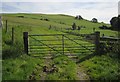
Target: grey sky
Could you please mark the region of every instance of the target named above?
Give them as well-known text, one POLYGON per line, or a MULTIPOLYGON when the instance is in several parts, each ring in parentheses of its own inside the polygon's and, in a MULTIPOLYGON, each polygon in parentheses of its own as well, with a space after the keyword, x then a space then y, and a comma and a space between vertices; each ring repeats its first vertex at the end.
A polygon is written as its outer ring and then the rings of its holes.
MULTIPOLYGON (((102 21, 108 23, 109 23, 109 21, 113 16, 117 16, 118 14, 118 3, 114 0, 116 2, 107 2, 108 0, 105 2, 61 2, 63 1, 59 2, 60 1, 52 2, 47 2, 48 1, 50 0, 46 0, 46 2, 39 2, 33 1, 35 2, 5 2, 7 0, 3 0, 5 1, 2 3, 2 13, 21 13, 19 12, 24 13, 37 13, 54 14, 66 14, 74 16, 79 15, 80 15, 84 18, 90 20, 94 17, 98 19, 101 23, 102 21)), ((54 1, 56 0, 52 0, 54 1)))
POLYGON ((118 13, 120 16, 120 0, 118 3, 118 13))
POLYGON ((118 2, 120 0, 2 0, 2 2, 118 2))

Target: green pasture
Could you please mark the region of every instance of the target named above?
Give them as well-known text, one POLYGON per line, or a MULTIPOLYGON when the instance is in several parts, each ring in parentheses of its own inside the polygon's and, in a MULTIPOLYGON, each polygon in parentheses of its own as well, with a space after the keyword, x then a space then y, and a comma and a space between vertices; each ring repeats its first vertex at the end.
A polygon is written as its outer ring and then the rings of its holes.
POLYGON ((88 41, 84 40, 79 40, 79 39, 83 39, 83 37, 69 34, 67 33, 70 32, 80 34, 89 34, 94 33, 93 28, 97 29, 96 30, 96 31, 100 31, 102 37, 102 33, 106 36, 110 36, 117 37, 117 31, 107 30, 103 30, 99 29, 99 26, 105 25, 110 27, 110 25, 109 24, 101 23, 92 23, 91 21, 85 20, 76 20, 74 17, 66 15, 58 14, 59 15, 41 14, 3 14, 2 17, 3 24, 2 35, 2 51, 3 61, 2 59, 3 66, 3 70, 2 68, 3 75, 2 79, 5 80, 26 80, 30 79, 30 75, 35 74, 35 79, 38 80, 44 79, 45 80, 79 80, 78 71, 81 71, 81 69, 77 69, 78 65, 90 78, 91 79, 100 79, 103 77, 107 77, 104 79, 117 79, 116 76, 118 77, 119 75, 117 72, 117 67, 119 63, 115 63, 118 61, 113 62, 111 61, 115 61, 111 58, 110 58, 108 54, 103 54, 106 56, 96 56, 91 59, 85 60, 87 61, 80 62, 77 64, 65 55, 67 54, 65 53, 64 55, 60 53, 63 53, 63 46, 62 35, 60 36, 58 35, 54 36, 29 36, 29 47, 29 55, 28 55, 24 53, 23 42, 23 32, 27 32, 31 35, 39 34, 63 34, 68 37, 68 38, 64 37, 64 52, 67 52, 70 54, 75 54, 78 58, 79 60, 93 53, 88 50, 89 49, 94 51, 94 47, 95 45, 92 43, 88 41), (50 68, 52 64, 55 64, 58 69, 59 69, 58 72, 54 72, 49 74, 42 73, 42 69, 45 65, 49 65, 50 68), (96 70, 93 69, 94 65, 93 61, 95 61, 102 64, 105 63, 111 65, 110 71, 113 70, 112 75, 113 75, 112 77, 110 72, 109 74, 109 70, 105 71, 109 68, 104 65, 105 70, 100 64, 96 64, 96 70), (71 26, 74 22, 78 26, 85 26, 85 28, 81 28, 81 30, 71 30, 71 26), (52 53, 53 59, 49 61, 50 60, 47 61, 42 57, 47 56, 52 53), (11 38, 12 28, 14 28, 14 44, 12 44, 11 38), (6 33, 6 31, 6 19, 8 22, 8 28, 6 33), (53 51, 51 47, 58 51, 59 52, 53 51), (73 49, 71 48, 66 48, 68 47, 77 47, 73 49), (85 46, 86 48, 81 47, 80 45, 85 46), (74 40, 75 42, 72 41, 67 38, 74 40), (38 54, 34 54, 34 52, 40 53, 38 54), (18 17, 20 16, 25 16, 23 17, 18 17), (103 57, 105 61, 102 60, 103 57), (101 73, 100 75, 101 71, 103 71, 102 74, 101 73), (42 40, 46 40, 47 41, 42 41, 42 40), (41 46, 36 46, 36 45, 40 45, 41 46), (93 47, 88 47, 89 46, 93 46, 93 47), (44 19, 48 19, 47 21, 44 19), (47 46, 44 45, 49 45, 47 46), (39 56, 37 57, 34 56, 39 56), (45 63, 48 62, 47 64, 45 63), (41 76, 43 75, 44 77, 41 76))

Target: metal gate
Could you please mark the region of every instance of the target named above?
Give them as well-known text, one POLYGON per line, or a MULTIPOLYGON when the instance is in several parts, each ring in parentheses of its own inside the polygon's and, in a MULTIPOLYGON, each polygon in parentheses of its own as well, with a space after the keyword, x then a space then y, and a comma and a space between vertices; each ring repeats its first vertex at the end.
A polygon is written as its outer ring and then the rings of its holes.
POLYGON ((87 54, 94 53, 95 51, 95 45, 88 41, 85 41, 85 40, 84 36, 79 36, 81 35, 77 36, 68 34, 35 34, 33 35, 28 35, 28 54, 32 55, 43 56, 48 55, 46 54, 59 55, 78 55, 87 54))

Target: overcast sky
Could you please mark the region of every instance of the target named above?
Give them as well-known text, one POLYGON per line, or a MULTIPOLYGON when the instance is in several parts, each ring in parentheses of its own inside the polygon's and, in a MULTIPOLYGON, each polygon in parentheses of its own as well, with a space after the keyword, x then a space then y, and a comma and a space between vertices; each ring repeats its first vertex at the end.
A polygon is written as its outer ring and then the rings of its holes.
POLYGON ((118 13, 120 16, 120 0, 118 3, 118 13))
POLYGON ((0 0, 0 1, 5 2, 118 2, 120 0, 0 0))
POLYGON ((53 2, 50 2, 50 0, 44 0, 45 1, 41 0, 3 0, 2 2, 2 6, 0 6, 2 10, 1 12, 0 10, 0 13, 37 13, 54 14, 65 14, 74 16, 79 15, 80 15, 84 18, 90 20, 93 18, 93 17, 98 19, 98 21, 103 22, 101 21, 108 23, 109 23, 110 19, 113 17, 118 15, 118 0, 95 0, 97 1, 89 0, 81 0, 83 1, 77 0, 51 0, 53 2))

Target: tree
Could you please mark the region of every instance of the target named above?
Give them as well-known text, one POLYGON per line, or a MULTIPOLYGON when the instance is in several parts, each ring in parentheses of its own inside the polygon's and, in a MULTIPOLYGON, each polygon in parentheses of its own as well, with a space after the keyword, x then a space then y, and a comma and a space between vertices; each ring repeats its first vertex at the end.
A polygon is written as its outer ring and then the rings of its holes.
POLYGON ((79 21, 81 19, 83 19, 82 16, 79 15, 78 17, 79 21))
POLYGON ((74 18, 77 19, 82 20, 83 19, 81 15, 78 15, 74 18))
POLYGON ((93 32, 95 32, 95 28, 93 28, 93 32))
POLYGON ((78 26, 78 30, 82 29, 80 28, 82 27, 78 26))
POLYGON ((120 16, 116 17, 113 17, 110 21, 112 31, 113 30, 120 30, 120 27, 118 27, 118 23, 119 21, 117 20, 120 20, 120 16))
POLYGON ((78 19, 78 16, 76 16, 75 19, 78 19))
POLYGON ((72 28, 74 31, 76 29, 76 25, 77 24, 73 23, 72 28))
POLYGON ((108 26, 104 25, 103 25, 98 28, 102 29, 110 29, 108 26))
POLYGON ((93 17, 92 22, 97 23, 98 21, 95 17, 94 19, 93 17))

